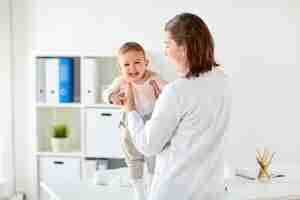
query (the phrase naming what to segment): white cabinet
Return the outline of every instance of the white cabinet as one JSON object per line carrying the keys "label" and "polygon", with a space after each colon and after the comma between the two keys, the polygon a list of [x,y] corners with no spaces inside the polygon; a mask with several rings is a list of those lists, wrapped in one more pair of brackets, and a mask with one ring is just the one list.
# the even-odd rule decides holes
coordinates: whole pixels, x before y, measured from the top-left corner
{"label": "white cabinet", "polygon": [[119,158],[123,157],[122,155],[121,144],[120,140],[121,132],[119,125],[122,117],[122,113],[120,109],[103,108],[93,109],[95,108],[90,108],[85,110],[86,128],[86,155],[93,157],[115,158]]}
{"label": "white cabinet", "polygon": [[[73,182],[82,180],[81,172],[87,171],[87,177],[91,177],[95,167],[94,163],[85,159],[109,160],[123,158],[121,151],[119,122],[121,118],[121,111],[119,107],[103,104],[101,94],[104,88],[114,80],[119,74],[116,56],[65,55],[57,54],[45,54],[35,55],[32,62],[35,66],[35,91],[36,89],[35,129],[37,145],[37,185],[39,194],[41,200],[47,200],[48,196],[47,191],[40,188],[39,185],[43,182],[51,181],[52,182],[63,180]],[[67,58],[72,60],[73,72],[68,73],[72,75],[73,101],[61,101],[60,96],[61,81],[63,80],[61,64],[62,58]],[[70,141],[68,151],[56,153],[52,152],[51,139],[53,132],[53,125],[62,124],[66,125],[69,131],[69,137]]]}

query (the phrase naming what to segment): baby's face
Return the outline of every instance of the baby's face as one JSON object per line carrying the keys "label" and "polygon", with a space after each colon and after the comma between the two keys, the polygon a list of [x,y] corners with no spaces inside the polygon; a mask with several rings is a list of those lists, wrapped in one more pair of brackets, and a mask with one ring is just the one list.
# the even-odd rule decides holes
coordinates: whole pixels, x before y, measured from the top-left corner
{"label": "baby's face", "polygon": [[148,61],[143,53],[144,52],[136,51],[129,51],[125,53],[120,55],[119,56],[119,62],[121,70],[122,75],[127,81],[134,82],[138,82],[143,79],[145,72],[147,64],[148,66]]}

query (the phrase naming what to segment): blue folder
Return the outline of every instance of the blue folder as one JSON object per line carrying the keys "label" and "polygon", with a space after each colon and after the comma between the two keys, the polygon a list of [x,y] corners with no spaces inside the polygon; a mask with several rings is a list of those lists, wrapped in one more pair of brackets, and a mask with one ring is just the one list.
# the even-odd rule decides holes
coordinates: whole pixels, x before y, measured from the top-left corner
{"label": "blue folder", "polygon": [[74,62],[73,58],[60,58],[59,61],[59,102],[62,103],[69,103],[74,102]]}

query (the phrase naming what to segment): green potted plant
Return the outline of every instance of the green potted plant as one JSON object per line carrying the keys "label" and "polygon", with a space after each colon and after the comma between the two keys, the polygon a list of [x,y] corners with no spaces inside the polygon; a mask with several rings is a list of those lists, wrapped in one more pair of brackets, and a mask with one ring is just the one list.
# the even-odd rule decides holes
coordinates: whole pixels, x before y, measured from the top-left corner
{"label": "green potted plant", "polygon": [[55,124],[53,127],[53,133],[51,141],[52,145],[52,151],[55,152],[63,152],[68,151],[69,139],[69,131],[68,127],[64,124]]}

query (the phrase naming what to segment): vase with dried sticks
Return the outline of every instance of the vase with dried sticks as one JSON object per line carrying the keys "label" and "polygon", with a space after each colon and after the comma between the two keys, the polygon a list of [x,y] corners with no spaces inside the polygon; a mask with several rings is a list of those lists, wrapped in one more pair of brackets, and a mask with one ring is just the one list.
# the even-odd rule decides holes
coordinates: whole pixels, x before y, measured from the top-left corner
{"label": "vase with dried sticks", "polygon": [[257,179],[262,182],[267,182],[271,180],[270,166],[272,160],[275,154],[273,151],[273,153],[265,149],[264,150],[263,152],[257,150],[256,159],[259,166],[260,167],[259,172],[257,178]]}

